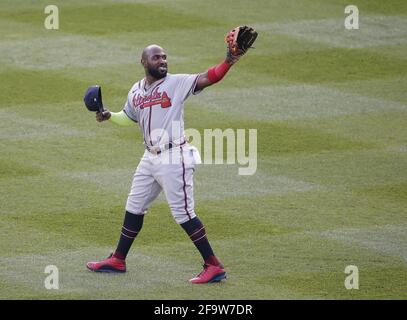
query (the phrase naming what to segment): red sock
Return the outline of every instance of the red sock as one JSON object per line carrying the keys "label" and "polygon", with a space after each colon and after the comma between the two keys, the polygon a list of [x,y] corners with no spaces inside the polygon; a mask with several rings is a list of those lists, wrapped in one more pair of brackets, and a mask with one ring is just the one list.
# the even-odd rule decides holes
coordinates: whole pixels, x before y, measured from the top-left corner
{"label": "red sock", "polygon": [[209,256],[206,260],[205,258],[205,263],[210,265],[219,266],[221,264],[219,260],[218,261],[217,257],[212,255],[213,256]]}

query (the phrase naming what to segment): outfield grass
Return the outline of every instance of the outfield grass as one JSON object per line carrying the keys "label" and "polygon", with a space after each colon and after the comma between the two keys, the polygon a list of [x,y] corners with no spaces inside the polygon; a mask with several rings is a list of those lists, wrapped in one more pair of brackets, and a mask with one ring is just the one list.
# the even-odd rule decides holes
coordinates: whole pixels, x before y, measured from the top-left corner
{"label": "outfield grass", "polygon": [[[46,1],[1,0],[0,8],[0,299],[407,299],[407,3],[403,1],[354,0],[360,11],[360,30],[347,31],[343,28],[345,0],[255,0],[247,10],[247,1],[142,0],[138,1],[53,1],[60,10],[60,30],[44,30]],[[198,168],[195,179],[196,210],[206,227],[211,243],[228,270],[228,280],[217,285],[193,286],[186,281],[201,270],[200,256],[182,230],[173,220],[163,196],[155,202],[129,255],[127,273],[123,275],[94,274],[85,269],[85,262],[107,256],[115,247],[122,223],[124,207],[134,170],[143,151],[142,140],[137,127],[120,128],[108,123],[98,124],[83,106],[82,97],[87,87],[96,83],[102,85],[104,101],[113,111],[120,111],[130,86],[144,75],[138,62],[142,48],[151,43],[160,43],[168,52],[170,73],[197,73],[220,61],[225,53],[223,38],[226,31],[239,24],[250,24],[260,31],[255,47],[229,73],[224,81],[187,101],[185,112],[186,128],[204,129],[211,128],[258,129],[258,169],[254,176],[239,176],[236,165],[203,165]],[[56,264],[60,274],[60,290],[45,290],[44,267]],[[344,268],[355,264],[359,269],[359,290],[346,290]]]}

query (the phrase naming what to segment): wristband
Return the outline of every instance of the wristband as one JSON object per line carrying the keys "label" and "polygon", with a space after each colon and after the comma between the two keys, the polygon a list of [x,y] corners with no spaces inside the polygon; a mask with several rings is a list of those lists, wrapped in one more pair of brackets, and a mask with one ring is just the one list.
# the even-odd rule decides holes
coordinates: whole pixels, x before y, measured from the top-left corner
{"label": "wristband", "polygon": [[224,61],[223,62],[219,64],[208,69],[208,78],[209,80],[212,84],[217,82],[221,80],[229,70],[231,66],[228,62]]}

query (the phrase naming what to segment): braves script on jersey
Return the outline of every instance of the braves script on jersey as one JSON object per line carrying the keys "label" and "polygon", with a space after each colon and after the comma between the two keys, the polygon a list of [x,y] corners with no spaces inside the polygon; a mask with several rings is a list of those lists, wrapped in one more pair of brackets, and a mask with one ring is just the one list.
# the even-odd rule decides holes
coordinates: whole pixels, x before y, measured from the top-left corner
{"label": "braves script on jersey", "polygon": [[[129,92],[124,111],[130,118],[138,123],[143,135],[145,144],[150,147],[162,145],[169,142],[181,142],[184,135],[184,126],[183,115],[184,101],[192,94],[198,94],[194,91],[199,74],[190,75],[184,74],[173,75],[168,73],[165,78],[158,80],[149,86],[144,79],[135,83]],[[173,127],[173,123],[179,123],[179,127]]]}

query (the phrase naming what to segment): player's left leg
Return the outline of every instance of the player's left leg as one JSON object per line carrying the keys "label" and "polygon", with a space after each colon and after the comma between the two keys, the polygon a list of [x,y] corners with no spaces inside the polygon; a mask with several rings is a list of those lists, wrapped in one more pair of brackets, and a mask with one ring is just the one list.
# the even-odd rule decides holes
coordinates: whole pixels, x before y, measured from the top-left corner
{"label": "player's left leg", "polygon": [[196,215],[194,218],[185,222],[180,224],[181,226],[186,232],[196,247],[199,251],[204,261],[203,270],[199,275],[189,280],[192,283],[199,284],[204,283],[217,282],[222,280],[226,278],[226,271],[221,263],[215,255],[209,242],[207,237],[205,227]]}
{"label": "player's left leg", "polygon": [[181,153],[181,159],[180,163],[162,165],[158,172],[159,178],[172,213],[175,220],[183,228],[190,238],[193,243],[200,253],[204,261],[204,270],[196,277],[190,280],[193,283],[201,283],[216,282],[226,278],[226,273],[223,266],[215,255],[207,237],[205,227],[196,215],[194,208],[193,185],[193,175],[195,168],[193,160],[187,146],[179,148],[170,151]]}

